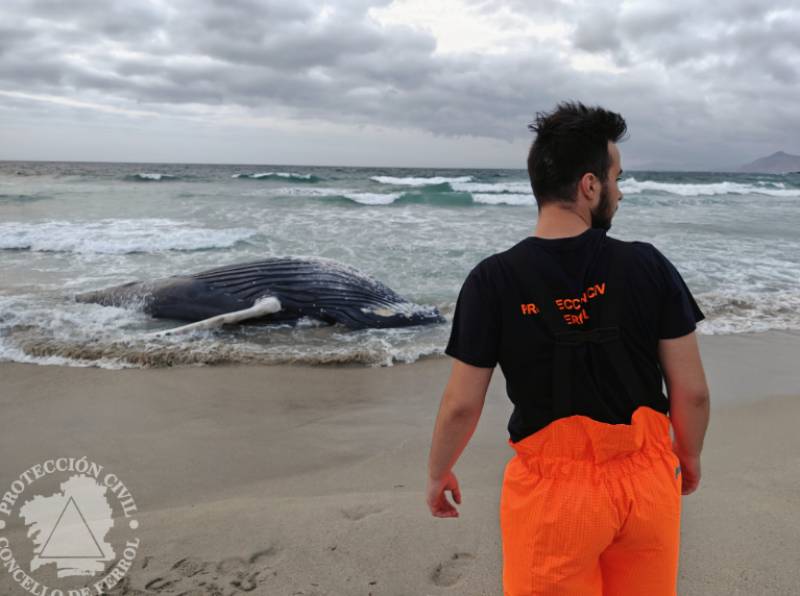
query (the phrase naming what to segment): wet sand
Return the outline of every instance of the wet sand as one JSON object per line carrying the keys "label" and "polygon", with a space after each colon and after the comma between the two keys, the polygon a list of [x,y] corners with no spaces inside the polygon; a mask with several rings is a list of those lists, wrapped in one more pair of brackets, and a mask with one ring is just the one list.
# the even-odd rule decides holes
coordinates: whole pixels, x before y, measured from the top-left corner
{"label": "wet sand", "polygon": [[[0,364],[0,494],[28,467],[53,457],[86,456],[123,479],[136,499],[141,545],[121,594],[236,594],[357,596],[500,595],[499,493],[503,467],[513,453],[506,443],[509,406],[500,369],[495,371],[479,428],[455,468],[464,499],[457,519],[431,518],[424,501],[427,459],[434,418],[450,366],[449,358],[436,358],[388,368],[270,366],[212,367],[115,371],[13,364]],[[800,575],[800,435],[796,427],[800,416],[800,332],[774,332],[700,338],[712,395],[712,418],[703,459],[704,478],[699,492],[683,499],[680,595],[798,594]],[[25,545],[25,529],[17,518],[0,533],[16,545]],[[24,594],[0,566],[0,594]]]}

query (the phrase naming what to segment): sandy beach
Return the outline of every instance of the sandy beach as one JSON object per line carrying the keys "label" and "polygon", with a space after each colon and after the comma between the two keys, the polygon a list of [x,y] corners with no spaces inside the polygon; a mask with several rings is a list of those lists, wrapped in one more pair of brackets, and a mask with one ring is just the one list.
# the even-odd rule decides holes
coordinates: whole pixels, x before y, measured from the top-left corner
{"label": "sandy beach", "polygon": [[[0,493],[26,469],[49,458],[85,456],[115,473],[135,495],[141,545],[129,575],[113,594],[234,594],[360,596],[424,596],[428,595],[499,596],[501,561],[498,509],[502,468],[511,455],[505,427],[510,410],[500,369],[496,369],[480,425],[455,469],[464,496],[459,519],[436,519],[429,515],[424,499],[427,458],[434,418],[450,365],[449,358],[433,358],[386,368],[273,366],[239,366],[130,370],[1,364]],[[800,332],[700,336],[712,398],[712,418],[703,459],[704,478],[699,492],[683,499],[680,595],[795,594],[800,592],[800,441],[796,426],[800,415]],[[24,559],[25,528],[17,517],[2,531]],[[25,593],[0,568],[0,594]]]}

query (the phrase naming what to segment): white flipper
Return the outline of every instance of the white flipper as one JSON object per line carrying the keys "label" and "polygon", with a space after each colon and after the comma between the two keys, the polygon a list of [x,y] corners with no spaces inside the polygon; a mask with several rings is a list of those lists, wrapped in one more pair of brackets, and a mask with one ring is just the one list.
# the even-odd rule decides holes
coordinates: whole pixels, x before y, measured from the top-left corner
{"label": "white flipper", "polygon": [[258,300],[249,308],[237,311],[226,313],[188,324],[171,329],[155,332],[147,335],[153,337],[162,337],[168,335],[201,329],[207,329],[219,327],[226,324],[230,324],[275,313],[281,311],[281,305],[278,299],[270,296]]}

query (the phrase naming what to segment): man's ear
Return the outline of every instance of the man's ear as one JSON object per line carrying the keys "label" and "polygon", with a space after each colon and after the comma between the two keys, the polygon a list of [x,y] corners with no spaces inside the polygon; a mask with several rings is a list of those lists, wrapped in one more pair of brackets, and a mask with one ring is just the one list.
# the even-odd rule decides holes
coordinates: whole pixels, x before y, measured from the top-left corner
{"label": "man's ear", "polygon": [[600,190],[600,182],[596,175],[588,171],[580,180],[579,185],[580,189],[584,195],[591,200],[594,198],[595,193]]}

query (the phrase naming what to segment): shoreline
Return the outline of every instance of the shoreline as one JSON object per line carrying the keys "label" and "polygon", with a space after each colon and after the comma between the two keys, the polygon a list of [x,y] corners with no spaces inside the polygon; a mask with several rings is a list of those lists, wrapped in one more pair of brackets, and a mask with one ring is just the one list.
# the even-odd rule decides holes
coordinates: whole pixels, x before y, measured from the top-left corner
{"label": "shoreline", "polygon": [[[768,395],[794,395],[800,388],[800,379],[793,371],[797,353],[793,351],[800,345],[800,330],[790,329],[771,330],[729,334],[697,335],[707,375],[714,376],[714,385],[711,389],[712,397],[721,393],[725,395],[725,404],[730,400],[757,399],[764,395],[757,373],[769,372],[769,384]],[[313,363],[299,362],[261,363],[181,364],[167,366],[111,368],[89,365],[46,364],[8,361],[0,361],[0,376],[13,379],[20,378],[39,370],[57,369],[98,371],[102,374],[130,373],[137,371],[183,371],[207,369],[217,371],[261,369],[271,370],[294,369],[335,371],[340,370],[360,370],[367,371],[395,369],[439,361],[448,361],[449,357],[443,354],[423,355],[413,362],[394,362],[389,366],[337,361]],[[502,374],[498,366],[494,375]],[[706,351],[713,357],[705,359]],[[32,371],[25,373],[26,367],[30,367]]]}

